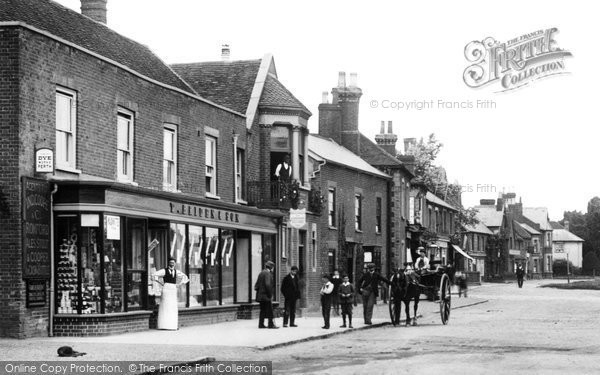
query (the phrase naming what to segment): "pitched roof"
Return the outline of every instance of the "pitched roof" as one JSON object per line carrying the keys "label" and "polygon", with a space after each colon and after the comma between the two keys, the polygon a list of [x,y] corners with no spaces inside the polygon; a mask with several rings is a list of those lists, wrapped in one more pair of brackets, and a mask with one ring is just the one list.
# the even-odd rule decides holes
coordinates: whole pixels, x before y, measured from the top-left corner
{"label": "pitched roof", "polygon": [[261,60],[222,61],[181,64],[175,64],[171,65],[174,71],[193,87],[198,94],[207,99],[241,113],[246,113],[246,112],[261,62]]}
{"label": "pitched roof", "polygon": [[550,224],[553,230],[560,229],[564,229],[564,227],[558,222],[554,221],[550,221]]}
{"label": "pitched roof", "polygon": [[437,196],[432,193],[428,191],[426,194],[426,200],[437,205],[445,207],[458,212],[457,208],[456,208]]}
{"label": "pitched roof", "polygon": [[574,234],[570,232],[565,229],[554,229],[552,235],[552,241],[555,242],[584,242],[584,240]]}
{"label": "pitched roof", "polygon": [[184,91],[191,94],[195,94],[193,90],[166,64],[147,47],[121,35],[104,25],[50,0],[0,0],[0,22],[20,22],[117,63],[155,81]]}
{"label": "pitched roof", "polygon": [[531,237],[527,230],[524,229],[521,224],[515,220],[513,220],[513,231],[520,237],[524,239],[530,239]]}
{"label": "pitched roof", "polygon": [[484,234],[493,235],[493,232],[491,231],[480,221],[477,224],[465,226],[465,230],[468,232],[472,232]]}
{"label": "pitched roof", "polygon": [[376,144],[367,137],[360,132],[360,147],[361,157],[371,164],[379,166],[400,166],[404,164],[392,155]]}
{"label": "pitched roof", "polygon": [[486,205],[479,205],[474,207],[478,211],[477,216],[480,221],[487,227],[501,227],[504,215],[503,210],[499,211],[496,210],[496,206]]}
{"label": "pitched roof", "polygon": [[534,207],[536,208],[528,207],[530,208],[524,207],[523,210],[523,215],[532,221],[540,225],[540,229],[545,231],[548,230],[552,230],[552,227],[548,218],[548,212],[547,208],[543,207]]}
{"label": "pitched roof", "polygon": [[268,74],[265,83],[263,91],[259,102],[259,106],[275,107],[282,108],[300,110],[311,116],[312,114],[276,77],[276,75]]}
{"label": "pitched roof", "polygon": [[535,229],[525,223],[523,223],[519,222],[520,226],[526,230],[529,234],[536,235],[540,235],[541,233]]}
{"label": "pitched roof", "polygon": [[357,170],[381,177],[390,178],[390,176],[380,171],[349,150],[333,141],[332,139],[313,134],[310,134],[308,143],[310,152],[323,159]]}

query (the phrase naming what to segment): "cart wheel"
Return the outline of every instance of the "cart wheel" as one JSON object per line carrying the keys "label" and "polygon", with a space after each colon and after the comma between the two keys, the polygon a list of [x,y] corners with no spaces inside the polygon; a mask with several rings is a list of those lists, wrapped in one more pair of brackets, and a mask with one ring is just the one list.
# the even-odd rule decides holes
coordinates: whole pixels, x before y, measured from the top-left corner
{"label": "cart wheel", "polygon": [[393,323],[394,325],[394,303],[391,286],[389,286],[388,289],[388,297],[389,295],[388,301],[389,313],[392,325]]}
{"label": "cart wheel", "polygon": [[443,274],[440,281],[440,287],[439,291],[440,301],[439,301],[441,320],[444,325],[447,324],[450,316],[451,306],[451,289],[450,280],[447,274]]}

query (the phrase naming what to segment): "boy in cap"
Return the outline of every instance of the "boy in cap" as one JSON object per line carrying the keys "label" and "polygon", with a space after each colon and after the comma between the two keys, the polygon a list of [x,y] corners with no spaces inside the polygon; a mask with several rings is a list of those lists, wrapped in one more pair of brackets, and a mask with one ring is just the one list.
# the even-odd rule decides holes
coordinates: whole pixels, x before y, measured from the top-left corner
{"label": "boy in cap", "polygon": [[322,277],[323,285],[320,292],[321,298],[322,312],[324,320],[324,324],[323,329],[330,329],[330,314],[332,298],[332,293],[335,286],[331,283],[329,275],[324,274]]}
{"label": "boy in cap", "polygon": [[353,328],[352,323],[352,305],[355,291],[353,285],[349,281],[348,275],[344,275],[342,283],[339,285],[338,292],[340,301],[342,318],[343,318],[343,324],[340,328],[346,328],[346,317],[348,317],[349,328]]}

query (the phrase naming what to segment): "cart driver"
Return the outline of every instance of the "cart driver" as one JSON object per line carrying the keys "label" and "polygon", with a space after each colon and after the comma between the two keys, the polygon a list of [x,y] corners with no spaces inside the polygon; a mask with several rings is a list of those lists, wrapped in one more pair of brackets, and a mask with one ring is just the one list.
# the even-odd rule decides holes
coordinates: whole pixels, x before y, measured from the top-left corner
{"label": "cart driver", "polygon": [[419,257],[416,262],[415,265],[416,270],[420,271],[425,270],[429,270],[429,260],[426,255],[426,252],[423,246],[418,248],[419,253]]}

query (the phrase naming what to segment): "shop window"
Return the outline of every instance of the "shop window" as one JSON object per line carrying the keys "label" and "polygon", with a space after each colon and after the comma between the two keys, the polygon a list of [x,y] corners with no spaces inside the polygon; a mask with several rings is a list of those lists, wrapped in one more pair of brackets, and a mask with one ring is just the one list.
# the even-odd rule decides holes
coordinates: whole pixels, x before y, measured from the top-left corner
{"label": "shop window", "polygon": [[[161,285],[153,280],[153,275],[156,271],[167,268],[167,255],[169,239],[169,235],[168,222],[159,222],[153,221],[149,223],[148,234],[149,232],[148,241],[148,296],[154,296],[162,289]],[[156,302],[154,299],[152,302]]]}
{"label": "shop window", "polygon": [[221,271],[221,304],[234,304],[234,294],[235,290],[234,286],[235,280],[234,274],[235,266],[235,244],[234,231],[230,230],[222,230],[221,235],[221,242],[222,242],[219,256]]}
{"label": "shop window", "polygon": [[207,195],[217,195],[217,139],[210,136],[206,136],[205,145],[205,185]]}
{"label": "shop window", "polygon": [[205,258],[206,286],[205,285],[206,301],[206,306],[215,306],[220,304],[220,297],[219,292],[220,288],[219,265],[219,257],[220,243],[219,230],[216,228],[205,227],[206,238],[205,241],[206,245]]}
{"label": "shop window", "polygon": [[[169,256],[175,259],[175,270],[181,272],[186,273],[185,267],[187,263],[186,258],[185,246],[186,242],[186,228],[185,224],[170,223],[170,246]],[[187,299],[187,288],[189,284],[179,285],[177,289],[178,307],[186,307]]]}
{"label": "shop window", "polygon": [[[277,264],[276,259],[276,239],[275,235],[271,234],[262,234],[263,239],[262,248],[263,248],[262,257],[262,262],[263,268],[266,261],[271,261]],[[274,276],[273,281],[273,290],[278,291],[278,278]],[[278,270],[275,268],[273,275],[277,275]],[[275,297],[277,297],[279,293],[275,293]]]}
{"label": "shop window", "polygon": [[78,294],[78,273],[79,269],[78,250],[78,217],[74,215],[71,217],[57,217],[55,222],[56,230],[57,248],[56,261],[56,301],[57,313],[64,314],[78,313],[80,302]]}
{"label": "shop window", "polygon": [[105,307],[105,313],[123,312],[123,268],[122,261],[121,220],[120,216],[104,215],[104,256],[105,284],[105,293],[104,297]]}
{"label": "shop window", "polygon": [[163,189],[166,190],[172,191],[177,189],[177,126],[165,124],[163,131]]}
{"label": "shop window", "polygon": [[56,168],[76,169],[76,123],[77,101],[76,92],[62,88],[56,90]]}
{"label": "shop window", "polygon": [[126,252],[127,276],[127,311],[137,310],[145,307],[146,297],[145,299],[146,291],[144,281],[146,278],[146,271],[144,266],[146,263],[145,255],[146,243],[146,234],[145,232],[146,224],[145,220],[139,219],[127,219],[127,229],[128,247]]}
{"label": "shop window", "polygon": [[[263,247],[262,234],[252,233],[251,238],[251,281],[252,279],[251,285],[254,286],[259,274],[263,268]],[[252,290],[253,296],[255,292]]]}
{"label": "shop window", "polygon": [[118,180],[129,182],[133,181],[133,133],[134,129],[133,122],[133,113],[122,109],[120,109],[117,118],[117,176]]}
{"label": "shop window", "polygon": [[190,278],[189,287],[189,292],[190,296],[189,303],[190,307],[203,305],[203,284],[202,280],[203,276],[203,269],[204,261],[202,251],[204,247],[203,228],[198,226],[194,226],[190,225],[188,228],[189,240],[189,280]]}
{"label": "shop window", "polygon": [[242,231],[237,231],[237,240],[235,253],[236,265],[236,302],[241,303],[246,303],[252,300],[251,292],[253,285],[250,278],[250,271],[251,267],[250,258],[250,232]]}

